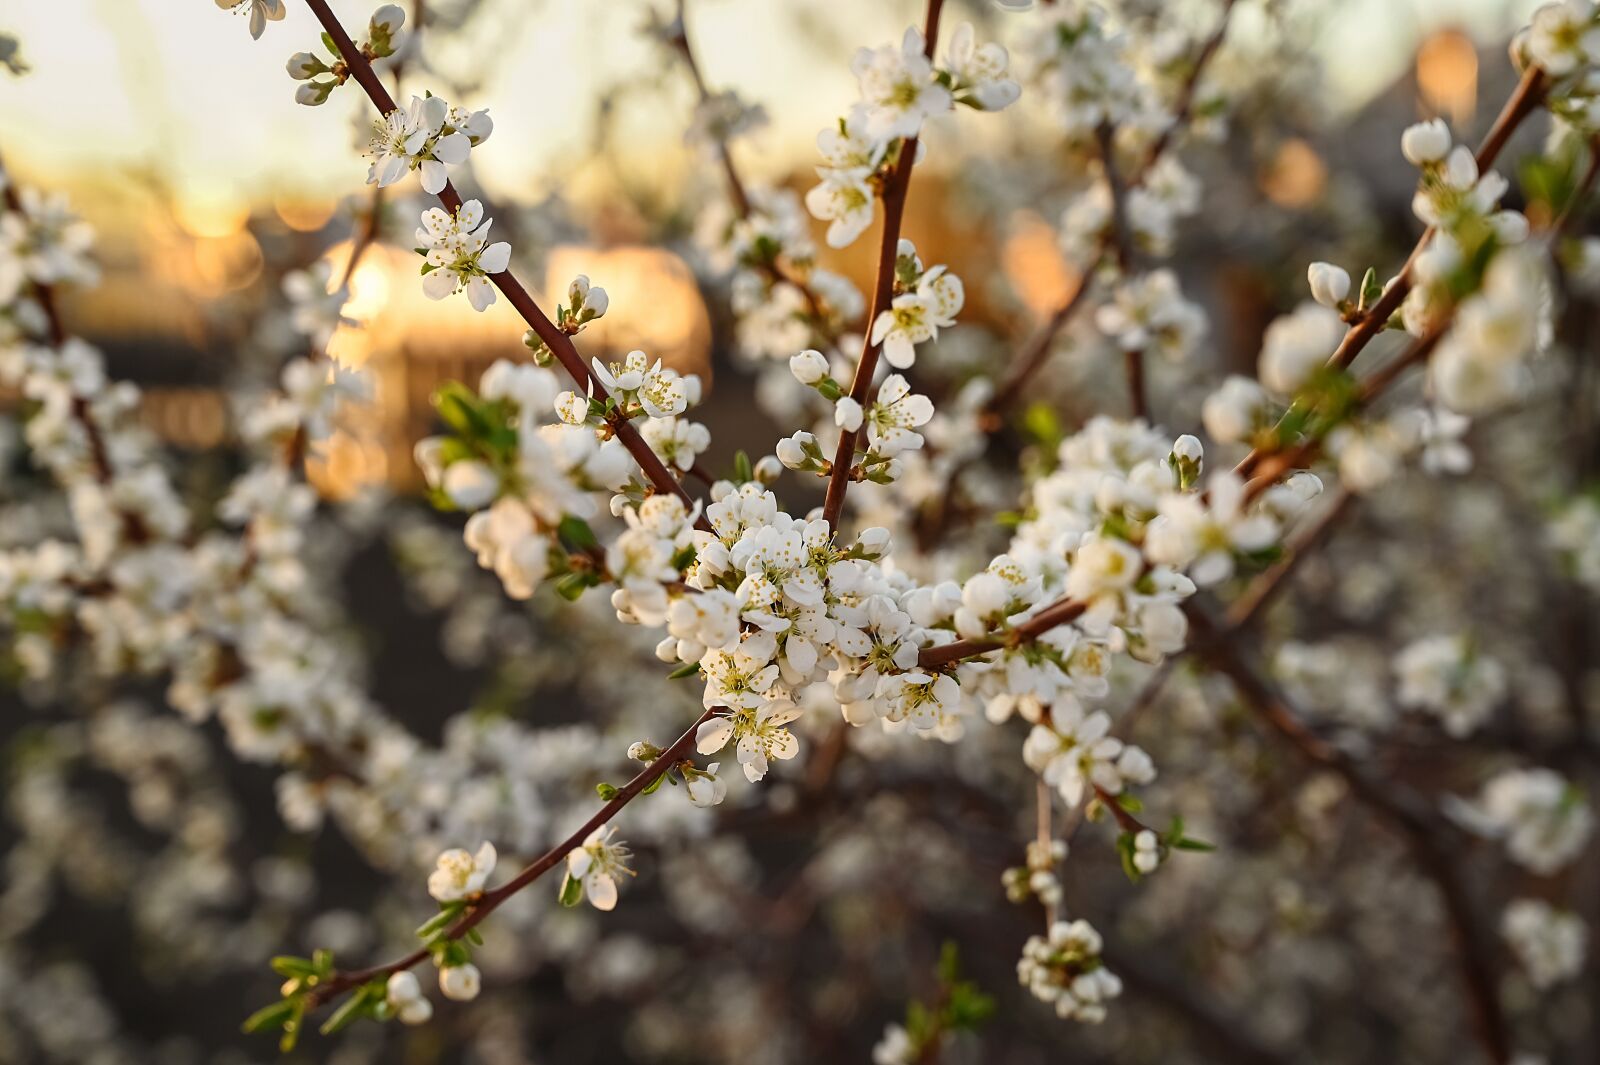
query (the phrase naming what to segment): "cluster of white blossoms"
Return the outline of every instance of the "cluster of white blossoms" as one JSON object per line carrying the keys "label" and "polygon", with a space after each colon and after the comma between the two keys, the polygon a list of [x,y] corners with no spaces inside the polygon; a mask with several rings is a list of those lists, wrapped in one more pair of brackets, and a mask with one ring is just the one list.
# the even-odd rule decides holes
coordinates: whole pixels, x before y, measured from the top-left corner
{"label": "cluster of white blossoms", "polygon": [[1400,310],[1401,322],[1414,337],[1425,337],[1440,328],[1453,316],[1454,324],[1430,360],[1430,379],[1440,401],[1460,413],[1477,414],[1502,405],[1520,395],[1526,376],[1525,359],[1543,346],[1549,312],[1545,259],[1540,251],[1525,245],[1530,225],[1521,213],[1498,207],[1509,183],[1494,171],[1481,174],[1470,148],[1453,144],[1444,120],[1437,119],[1409,127],[1401,144],[1406,158],[1421,170],[1421,181],[1412,204],[1417,217],[1436,232],[1413,266],[1413,285]]}
{"label": "cluster of white blossoms", "polygon": [[1587,929],[1581,917],[1575,913],[1560,911],[1542,899],[1522,898],[1513,901],[1502,914],[1501,931],[1535,988],[1545,989],[1578,975],[1582,970],[1586,954]]}
{"label": "cluster of white blossoms", "polygon": [[[771,368],[760,394],[798,393],[791,409],[868,444],[842,471],[804,429],[694,500],[667,474],[651,482],[618,434],[631,427],[667,465],[687,474],[710,445],[710,432],[685,417],[701,386],[639,350],[594,366],[572,390],[541,366],[495,362],[474,390],[450,385],[436,399],[449,433],[419,442],[415,454],[437,503],[467,513],[463,541],[514,600],[548,583],[569,600],[604,586],[618,621],[654,630],[656,658],[703,685],[693,747],[706,758],[728,750],[750,784],[803,753],[794,725],[807,707],[834,704],[848,725],[956,743],[980,720],[1026,722],[1019,758],[1066,805],[1126,809],[1157,773],[1149,754],[1119,737],[1105,701],[1119,656],[1155,665],[1186,647],[1188,597],[1278,560],[1285,536],[1323,488],[1316,474],[1292,468],[1256,482],[1228,470],[1207,474],[1200,439],[1102,415],[1042,452],[1012,536],[1000,555],[922,557],[875,524],[847,535],[838,521],[788,510],[771,487],[785,468],[851,481],[899,482],[928,449],[958,458],[981,450],[983,385],[960,393],[943,413],[900,372],[852,398],[839,383],[850,367],[833,356],[855,326],[901,371],[963,310],[963,283],[943,264],[926,269],[909,240],[897,245],[891,303],[870,323],[850,282],[817,268],[808,219],[793,193],[750,188],[702,225],[706,244],[732,269],[738,347]],[[134,423],[135,392],[109,382],[93,349],[55,335],[38,288],[89,276],[82,231],[59,211],[23,197],[0,221],[0,381],[32,400],[26,443],[66,489],[79,541],[0,553],[0,599],[29,672],[50,674],[63,628],[81,627],[103,672],[170,672],[172,704],[196,721],[217,718],[239,757],[284,764],[279,805],[294,828],[311,828],[330,810],[351,824],[390,826],[396,851],[489,836],[516,850],[545,841],[550,813],[530,780],[568,781],[550,768],[567,750],[545,751],[514,724],[453,721],[437,750],[406,734],[361,694],[357,667],[309,622],[321,605],[305,554],[316,505],[293,471],[362,390],[350,372],[320,356],[289,361],[277,389],[240,424],[253,461],[216,505],[217,529],[188,511]],[[1030,78],[1077,148],[1100,144],[1099,170],[1062,218],[1062,241],[1077,260],[1118,282],[1095,316],[1101,332],[1127,351],[1185,359],[1203,334],[1203,317],[1166,269],[1116,276],[1130,256],[1170,252],[1175,220],[1197,210],[1198,185],[1163,149],[1182,110],[1215,110],[1205,93],[1178,103],[1189,39],[1117,26],[1094,4],[1055,4],[1030,45]],[[1543,258],[1522,215],[1498,207],[1507,186],[1433,121],[1407,130],[1401,150],[1422,172],[1415,213],[1434,230],[1393,327],[1438,344],[1430,369],[1436,398],[1454,411],[1483,411],[1516,396],[1548,318]],[[1462,469],[1464,420],[1449,411],[1411,410],[1380,420],[1359,410],[1354,378],[1327,362],[1381,289],[1320,262],[1307,273],[1312,298],[1267,328],[1257,380],[1233,377],[1205,401],[1201,419],[1216,445],[1327,445],[1348,488],[1376,487],[1411,449],[1432,469]],[[919,32],[854,57],[860,102],[817,139],[826,163],[804,203],[841,248],[870,227],[888,180],[915,161],[926,119],[962,105],[996,111],[1019,97],[1005,50],[962,26],[940,62]],[[1024,947],[1018,979],[1062,1016],[1097,1023],[1122,989],[1087,921],[1056,921],[1064,843],[1042,841],[1007,890],[1044,901],[1053,921]],[[1456,813],[1537,874],[1557,871],[1586,845],[1593,819],[1579,791],[1552,770],[1510,770]],[[428,94],[377,123],[368,182],[385,188],[415,170],[435,194],[492,130],[486,111],[463,112]],[[1419,641],[1396,658],[1401,701],[1439,715],[1452,735],[1477,728],[1507,688],[1503,669],[1453,636]],[[416,234],[428,298],[464,291],[479,312],[492,303],[512,249],[490,240],[481,202],[425,211]],[[473,999],[482,983],[466,938],[446,927],[483,905],[497,853],[489,845],[443,853],[427,885],[442,909],[425,933],[446,998]],[[564,856],[561,902],[613,909],[632,855],[605,823]],[[1559,78],[1587,67],[1595,14],[1586,2],[1542,10],[1519,49]],[[1508,917],[1507,932],[1532,973],[1566,971],[1572,932],[1547,915]],[[309,273],[293,284],[295,328],[321,346],[345,321],[328,273]],[[698,135],[721,149],[756,123],[735,99],[711,96],[697,114]],[[661,769],[697,808],[724,801],[723,761],[698,769],[687,757]],[[432,1011],[414,977],[400,971],[375,992],[388,1014],[418,1024]],[[555,323],[570,338],[607,310],[605,292],[579,277]],[[1183,837],[1140,828],[1119,838],[1131,869],[1149,874]],[[288,67],[316,104],[351,72],[303,52]],[[402,21],[391,5],[374,16],[364,59],[392,54]],[[250,0],[253,19],[282,14],[279,0]],[[653,765],[663,752],[641,742],[628,753]]]}
{"label": "cluster of white blossoms", "polygon": [[429,95],[425,97],[413,97],[408,108],[391,111],[384,119],[376,121],[369,148],[372,159],[367,181],[382,188],[395,184],[414,171],[419,173],[421,186],[426,193],[437,196],[449,181],[449,168],[465,164],[473,148],[483,143],[493,131],[493,123],[486,110],[469,112],[450,105],[440,97]]}
{"label": "cluster of white blossoms", "polygon": [[[94,241],[92,228],[72,212],[65,196],[59,193],[50,196],[32,188],[16,189],[17,209],[0,213],[0,305],[11,305],[29,284],[52,285],[58,284],[91,285],[98,279],[98,268],[90,256]],[[0,170],[0,189],[4,189],[10,178]]]}
{"label": "cluster of white blossoms", "polygon": [[488,243],[487,238],[493,219],[484,220],[482,203],[476,199],[466,201],[452,214],[434,206],[421,213],[421,227],[416,230],[417,250],[426,260],[422,269],[424,294],[437,301],[464,289],[473,308],[481,313],[496,301],[496,292],[489,276],[504,272],[509,264],[511,248],[507,242]]}
{"label": "cluster of white blossoms", "polygon": [[817,345],[832,348],[866,309],[862,294],[848,278],[815,265],[816,250],[799,197],[789,189],[749,188],[743,210],[719,198],[698,216],[695,240],[704,253],[708,269],[718,275],[731,271],[730,307],[735,317],[736,354],[744,361],[768,370],[760,384],[763,398],[789,391],[780,363],[799,349]]}
{"label": "cluster of white blossoms", "polygon": [[1156,777],[1153,762],[1142,749],[1108,735],[1111,725],[1110,717],[1103,710],[1085,714],[1080,705],[1069,697],[1051,708],[1048,723],[1035,724],[1023,746],[1023,760],[1039,774],[1044,782],[1056,788],[1069,807],[1076,807],[1089,795],[1101,793],[1119,795],[1127,784],[1149,784]]}
{"label": "cluster of white blossoms", "polygon": [[1483,835],[1502,840],[1510,859],[1539,875],[1548,877],[1579,856],[1594,830],[1594,817],[1581,790],[1552,769],[1507,769],[1488,781],[1476,803],[1453,801],[1449,811],[1468,828]]}
{"label": "cluster of white blossoms", "polygon": [[1400,703],[1437,716],[1448,734],[1455,738],[1462,738],[1481,728],[1509,687],[1504,669],[1496,660],[1481,653],[1470,639],[1462,635],[1435,635],[1414,641],[1395,656],[1394,669],[1399,681],[1397,696]]}
{"label": "cluster of white blossoms", "polygon": [[1536,65],[1553,78],[1560,78],[1580,72],[1600,58],[1600,20],[1593,0],[1559,0],[1543,5],[1534,12],[1529,25],[1518,33],[1512,45],[1512,52],[1525,64]]}
{"label": "cluster of white blossoms", "polygon": [[1085,920],[1052,922],[1045,936],[1032,935],[1025,944],[1017,967],[1018,981],[1040,1000],[1053,1006],[1060,1017],[1093,1024],[1104,1020],[1108,1004],[1122,994],[1122,982],[1101,960],[1102,940],[1098,932]]}
{"label": "cluster of white blossoms", "polygon": [[965,23],[956,30],[942,66],[928,59],[925,38],[915,26],[907,29],[898,48],[892,45],[858,50],[851,64],[859,82],[860,99],[847,116],[820,132],[816,142],[826,164],[816,170],[822,181],[808,192],[804,202],[814,217],[830,222],[826,242],[838,249],[853,243],[873,222],[878,191],[888,167],[895,165],[906,142],[920,135],[925,120],[962,104],[978,110],[1000,110],[1017,99],[1021,87],[1007,76],[1008,55],[998,43],[977,44],[974,28]]}
{"label": "cluster of white blossoms", "polygon": [[1069,848],[1065,840],[1053,839],[1046,845],[1036,838],[1029,841],[1025,851],[1026,865],[1007,869],[1001,878],[1009,901],[1019,903],[1033,897],[1049,910],[1054,911],[1063,902],[1064,892],[1056,869],[1067,857]]}
{"label": "cluster of white blossoms", "polygon": [[1131,278],[1116,288],[1113,299],[1098,308],[1095,321],[1099,328],[1126,352],[1154,353],[1174,362],[1183,361],[1192,351],[1205,331],[1206,319],[1200,307],[1183,298],[1177,278],[1169,269],[1158,269],[1147,274]]}

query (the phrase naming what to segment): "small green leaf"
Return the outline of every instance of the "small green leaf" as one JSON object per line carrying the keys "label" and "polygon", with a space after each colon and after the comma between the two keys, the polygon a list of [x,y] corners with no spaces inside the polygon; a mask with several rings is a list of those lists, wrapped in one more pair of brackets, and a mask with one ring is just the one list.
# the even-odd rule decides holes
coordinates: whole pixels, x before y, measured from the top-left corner
{"label": "small green leaf", "polygon": [[662,784],[667,778],[667,773],[663,772],[643,788],[640,793],[642,795],[648,795],[653,793],[660,788]]}
{"label": "small green leaf", "polygon": [[754,481],[753,468],[748,454],[742,450],[737,451],[734,460],[734,480],[740,483]]}
{"label": "small green leaf", "polygon": [[1205,841],[1191,838],[1185,838],[1170,844],[1176,849],[1203,852],[1212,852],[1217,849],[1215,845]]}
{"label": "small green leaf", "polygon": [[318,1030],[324,1035],[331,1035],[343,1029],[356,1020],[372,1011],[374,1004],[367,986],[363,986],[360,990],[348,997]]}
{"label": "small green leaf", "polygon": [[416,935],[425,940],[430,940],[438,933],[444,930],[459,914],[462,908],[459,903],[452,903],[442,908],[440,912],[416,929]]}
{"label": "small green leaf", "polygon": [[563,543],[578,551],[591,551],[599,547],[598,539],[587,522],[577,516],[567,515],[561,519],[557,531]]}
{"label": "small green leaf", "polygon": [[282,1034],[279,1041],[280,1052],[287,1053],[291,1051],[296,1047],[303,1024],[305,1004],[304,999],[298,998],[292,1000],[293,1006],[292,1014],[281,1025]]}
{"label": "small green leaf", "polygon": [[691,662],[681,666],[670,674],[668,679],[674,680],[687,678],[693,676],[698,673],[700,668],[698,662]]}
{"label": "small green leaf", "polygon": [[610,801],[616,798],[620,791],[614,786],[606,782],[599,782],[596,787],[597,792],[601,800]]}
{"label": "small green leaf", "polygon": [[1359,309],[1365,310],[1375,304],[1382,296],[1383,287],[1378,278],[1376,267],[1369,267],[1362,279],[1359,300]]}
{"label": "small green leaf", "polygon": [[296,1009],[296,999],[282,999],[254,1012],[242,1023],[241,1030],[245,1033],[250,1034],[281,1029],[286,1021],[293,1016]]}
{"label": "small green leaf", "polygon": [[288,978],[304,977],[316,975],[317,970],[310,959],[294,956],[276,956],[271,959],[270,966],[278,975]]}
{"label": "small green leaf", "polygon": [[561,596],[569,601],[577,601],[587,589],[594,584],[594,575],[587,572],[576,572],[565,575],[556,582],[556,590]]}
{"label": "small green leaf", "polygon": [[578,905],[583,897],[583,886],[581,881],[573,878],[568,874],[564,876],[559,895],[559,902],[566,907],[572,907]]}

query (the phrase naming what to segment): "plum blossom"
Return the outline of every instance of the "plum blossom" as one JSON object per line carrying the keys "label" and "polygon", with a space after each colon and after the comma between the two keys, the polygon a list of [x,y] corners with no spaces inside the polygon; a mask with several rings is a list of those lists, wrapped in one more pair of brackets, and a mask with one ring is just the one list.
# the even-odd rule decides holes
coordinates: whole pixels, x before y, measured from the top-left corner
{"label": "plum blossom", "polygon": [[482,204],[476,199],[466,201],[453,216],[433,207],[422,213],[422,226],[415,235],[425,255],[423,292],[431,299],[439,300],[465,288],[472,307],[481,313],[496,300],[496,293],[489,276],[504,272],[509,264],[511,248],[505,241],[487,245],[487,235],[493,220],[484,220]]}
{"label": "plum blossom", "polygon": [[482,893],[488,878],[493,872],[497,858],[494,846],[485,841],[475,853],[470,854],[463,849],[455,848],[443,852],[438,858],[436,867],[428,879],[429,894],[442,904],[471,899]]}

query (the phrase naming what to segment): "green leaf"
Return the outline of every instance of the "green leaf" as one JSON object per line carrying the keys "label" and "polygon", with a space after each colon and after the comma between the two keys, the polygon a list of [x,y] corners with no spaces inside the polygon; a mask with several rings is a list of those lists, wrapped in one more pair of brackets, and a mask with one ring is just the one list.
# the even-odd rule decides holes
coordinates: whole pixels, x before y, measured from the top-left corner
{"label": "green leaf", "polygon": [[653,793],[660,788],[662,784],[667,778],[668,774],[663,772],[642,789],[640,795],[648,795]]}
{"label": "green leaf", "polygon": [[1382,296],[1383,287],[1380,281],[1375,267],[1369,267],[1362,279],[1358,307],[1363,311],[1375,304]]}
{"label": "green leaf", "polygon": [[292,999],[293,1007],[292,1014],[281,1025],[282,1034],[279,1041],[280,1052],[287,1053],[293,1050],[297,1044],[300,1033],[303,1026],[305,1002],[302,998]]}
{"label": "green leaf", "polygon": [[1065,435],[1056,410],[1049,405],[1039,401],[1028,406],[1024,412],[1021,423],[1024,432],[1043,448],[1047,449],[1053,453]]}
{"label": "green leaf", "polygon": [[244,1033],[252,1034],[264,1031],[280,1030],[296,1011],[296,999],[282,999],[258,1010],[252,1014],[243,1022],[241,1029]]}
{"label": "green leaf", "polygon": [[317,974],[317,970],[310,959],[294,956],[276,956],[271,959],[270,966],[278,975],[288,978],[312,976]]}
{"label": "green leaf", "polygon": [[341,1030],[359,1018],[371,1012],[375,1004],[370,994],[369,987],[365,985],[360,989],[348,997],[318,1030],[324,1035],[331,1035]]}
{"label": "green leaf", "polygon": [[460,382],[450,381],[441,386],[434,394],[433,402],[443,421],[453,430],[469,438],[478,438],[487,435],[487,426],[477,408],[478,399],[474,393]]}
{"label": "green leaf", "polygon": [[614,786],[606,782],[601,782],[596,785],[596,791],[601,799],[609,802],[618,796],[619,790]]}
{"label": "green leaf", "polygon": [[1121,793],[1116,799],[1118,805],[1125,811],[1136,814],[1140,812],[1144,809],[1144,805],[1138,797],[1130,793]]}
{"label": "green leaf", "polygon": [[1185,838],[1169,844],[1174,848],[1182,850],[1204,852],[1212,852],[1217,849],[1215,845],[1198,839]]}
{"label": "green leaf", "polygon": [[595,578],[593,574],[588,572],[576,572],[565,575],[556,582],[556,590],[561,596],[569,601],[575,601],[580,598],[587,589],[593,585]]}
{"label": "green leaf", "polygon": [[960,980],[960,967],[959,946],[953,941],[947,940],[942,944],[937,969],[937,974],[940,981],[947,985],[954,985]]}
{"label": "green leaf", "polygon": [[583,899],[583,886],[581,881],[573,878],[568,874],[564,876],[559,895],[559,902],[566,907],[572,907],[578,905]]}
{"label": "green leaf", "polygon": [[430,940],[438,933],[444,930],[459,914],[462,908],[461,903],[452,903],[442,908],[440,912],[416,929],[416,935],[425,940]]}
{"label": "green leaf", "polygon": [[683,679],[693,676],[699,672],[699,665],[696,661],[681,666],[670,674],[668,678],[672,680]]}
{"label": "green leaf", "polygon": [[599,548],[599,542],[594,532],[584,519],[570,515],[564,515],[558,526],[558,534],[563,542],[575,550],[587,552]]}
{"label": "green leaf", "polygon": [[950,997],[945,1010],[947,1027],[953,1030],[973,1030],[990,1019],[995,1011],[995,1002],[992,997],[984,993],[973,983],[964,981],[950,988]]}
{"label": "green leaf", "polygon": [[465,938],[474,945],[482,946],[484,942],[482,935],[476,926],[466,929]]}
{"label": "green leaf", "polygon": [[750,458],[743,449],[737,451],[734,460],[734,481],[739,482],[749,482],[755,479]]}

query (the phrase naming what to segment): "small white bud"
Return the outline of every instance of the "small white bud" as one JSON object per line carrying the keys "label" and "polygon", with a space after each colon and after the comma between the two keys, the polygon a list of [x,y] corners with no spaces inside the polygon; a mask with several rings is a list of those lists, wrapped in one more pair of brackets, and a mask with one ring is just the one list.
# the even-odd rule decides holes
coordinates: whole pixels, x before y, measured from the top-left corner
{"label": "small white bud", "polygon": [[826,359],[819,351],[808,349],[790,358],[789,365],[791,372],[800,383],[807,386],[815,385],[827,376],[829,367]]}
{"label": "small white bud", "polygon": [[441,992],[448,998],[457,1001],[470,1001],[476,998],[481,990],[481,975],[476,966],[467,963],[441,969],[439,973],[439,984]]}
{"label": "small white bud", "polygon": [[753,473],[756,481],[764,485],[769,485],[775,482],[781,474],[784,467],[780,460],[771,455],[763,457],[754,464]]}
{"label": "small white bud", "polygon": [[327,72],[329,68],[315,55],[309,52],[297,52],[289,58],[286,64],[286,69],[290,77],[297,81],[304,81],[318,74]]}
{"label": "small white bud", "polygon": [[1307,275],[1313,297],[1320,305],[1336,308],[1347,298],[1351,285],[1351,278],[1348,272],[1336,265],[1325,262],[1314,262],[1309,266]]}
{"label": "small white bud", "polygon": [[1402,135],[1401,142],[1402,152],[1407,160],[1418,167],[1441,161],[1450,151],[1452,144],[1451,132],[1443,119],[1436,118],[1431,120],[1415,124],[1407,128]]}

